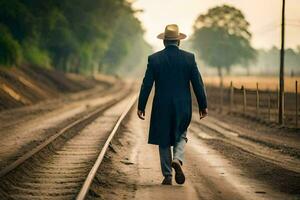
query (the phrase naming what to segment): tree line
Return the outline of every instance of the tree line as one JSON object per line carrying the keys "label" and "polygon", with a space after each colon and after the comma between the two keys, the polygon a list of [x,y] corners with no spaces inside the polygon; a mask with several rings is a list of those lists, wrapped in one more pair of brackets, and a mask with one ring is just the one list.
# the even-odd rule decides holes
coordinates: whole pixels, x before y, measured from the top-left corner
{"label": "tree line", "polygon": [[[142,54],[150,52],[150,46],[143,40],[143,30],[140,22],[135,16],[135,12],[126,0],[48,0],[0,0],[0,66],[16,66],[26,64],[49,68],[55,68],[67,72],[71,72],[89,74],[97,72],[113,73],[121,68],[121,63],[131,51],[138,51]],[[136,65],[129,65],[126,70],[132,70]],[[142,57],[137,57],[136,62],[138,63]]]}
{"label": "tree line", "polygon": [[[279,65],[279,49],[275,47],[269,50],[259,49],[252,48],[251,41],[252,35],[249,30],[250,25],[241,11],[233,6],[225,5],[210,8],[206,13],[201,14],[194,22],[194,32],[188,44],[191,48],[200,54],[200,60],[204,62],[208,66],[217,68],[219,76],[222,78],[224,69],[228,74],[233,66],[243,66],[249,72],[250,68],[257,67],[268,69],[273,68],[270,73],[274,74],[274,69],[278,69]],[[300,46],[295,50],[290,48],[285,50],[285,61],[286,69],[294,73],[300,66]]]}
{"label": "tree line", "polygon": [[[280,49],[274,46],[272,48],[268,49],[259,49],[257,50],[258,54],[257,56],[257,60],[254,66],[255,66],[264,70],[265,71],[270,71],[270,73],[273,73],[278,71],[280,51]],[[298,46],[294,49],[290,48],[285,49],[285,70],[287,74],[293,76],[300,72],[300,46]]]}

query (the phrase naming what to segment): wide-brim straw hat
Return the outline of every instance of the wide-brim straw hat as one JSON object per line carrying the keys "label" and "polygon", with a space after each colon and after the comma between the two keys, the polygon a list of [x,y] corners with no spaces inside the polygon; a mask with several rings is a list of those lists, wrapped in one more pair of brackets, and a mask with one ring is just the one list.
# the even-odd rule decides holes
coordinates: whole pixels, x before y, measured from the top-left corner
{"label": "wide-brim straw hat", "polygon": [[165,27],[165,32],[158,35],[157,36],[158,39],[167,40],[181,40],[186,38],[187,36],[184,34],[179,32],[179,28],[178,25],[174,24],[170,24]]}

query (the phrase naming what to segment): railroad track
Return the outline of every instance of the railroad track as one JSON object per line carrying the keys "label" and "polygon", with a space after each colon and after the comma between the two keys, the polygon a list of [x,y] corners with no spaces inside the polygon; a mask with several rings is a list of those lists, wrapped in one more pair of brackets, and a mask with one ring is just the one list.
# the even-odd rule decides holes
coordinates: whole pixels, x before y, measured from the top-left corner
{"label": "railroad track", "polygon": [[13,163],[0,171],[0,199],[76,199],[74,198],[83,199],[88,192],[89,187],[111,141],[119,126],[129,111],[136,100],[136,97],[131,86],[122,91],[108,95],[107,100],[93,112],[78,120],[70,124],[58,133],[47,139],[47,140],[18,159]]}
{"label": "railroad track", "polygon": [[[73,123],[83,118],[94,111],[102,108],[104,104],[110,100],[116,94],[121,92],[124,88],[124,81],[116,81],[115,84],[111,85],[104,90],[96,90],[88,92],[85,98],[81,97],[78,101],[65,102],[63,105],[57,102],[56,108],[46,113],[43,111],[39,111],[42,113],[37,115],[33,114],[34,118],[30,117],[19,117],[18,112],[17,115],[18,120],[11,117],[5,120],[6,127],[1,127],[0,134],[6,141],[2,140],[0,143],[1,148],[0,151],[1,158],[0,169],[0,175],[9,167],[6,165],[14,165],[14,163],[22,157],[24,157],[28,150],[28,143],[34,140],[34,144],[30,145],[32,147],[37,145],[44,141],[48,137],[53,135],[54,133],[61,132]],[[15,150],[12,146],[18,138],[22,138]],[[45,110],[48,110],[47,106],[45,106]],[[30,110],[26,112],[31,112],[33,110]],[[16,116],[11,114],[8,116]]]}

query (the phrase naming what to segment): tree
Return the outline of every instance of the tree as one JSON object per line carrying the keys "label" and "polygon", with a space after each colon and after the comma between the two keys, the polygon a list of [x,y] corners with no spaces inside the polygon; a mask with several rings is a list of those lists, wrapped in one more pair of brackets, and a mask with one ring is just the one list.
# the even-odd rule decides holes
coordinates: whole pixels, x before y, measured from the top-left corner
{"label": "tree", "polygon": [[[1,66],[6,66],[26,64],[43,67],[54,68],[64,71],[88,74],[96,73],[100,70],[110,73],[115,73],[123,66],[122,63],[131,51],[147,46],[145,40],[137,42],[137,38],[142,38],[143,30],[139,21],[135,16],[135,12],[132,8],[131,4],[126,0],[60,0],[0,0],[0,62]],[[135,47],[134,43],[140,47]],[[106,68],[101,67],[101,65],[106,66]]]}
{"label": "tree", "polygon": [[6,0],[0,0],[0,22],[8,27],[12,36],[19,42],[23,41],[26,37],[31,36],[34,34],[35,22],[33,15],[23,3],[18,0],[4,1]]}
{"label": "tree", "polygon": [[138,36],[142,35],[143,31],[138,27],[141,27],[140,22],[132,15],[128,15],[128,11],[126,9],[125,11],[121,13],[121,17],[118,19],[114,33],[108,49],[104,57],[103,58],[103,63],[105,66],[104,70],[108,73],[113,73],[120,65],[126,55],[132,50],[134,45],[133,44],[138,40]]}
{"label": "tree", "polygon": [[218,70],[218,74],[222,80],[222,68],[225,68],[229,74],[231,66],[238,64],[243,64],[244,66],[248,66],[250,61],[254,60],[256,56],[256,52],[250,43],[251,38],[251,34],[249,31],[249,24],[241,11],[231,6],[223,5],[224,6],[219,6],[209,9],[207,13],[199,15],[194,24],[194,34],[192,38],[192,47],[198,52],[205,63],[212,67],[216,67]]}

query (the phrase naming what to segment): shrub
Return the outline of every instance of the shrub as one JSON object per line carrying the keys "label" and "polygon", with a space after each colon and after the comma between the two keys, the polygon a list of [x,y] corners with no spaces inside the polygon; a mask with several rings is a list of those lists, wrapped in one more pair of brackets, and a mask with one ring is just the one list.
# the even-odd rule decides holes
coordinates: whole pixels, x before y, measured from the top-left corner
{"label": "shrub", "polygon": [[0,24],[0,64],[4,66],[9,66],[16,65],[20,64],[22,57],[21,48],[18,42],[14,39],[13,38],[6,27],[4,25]]}

